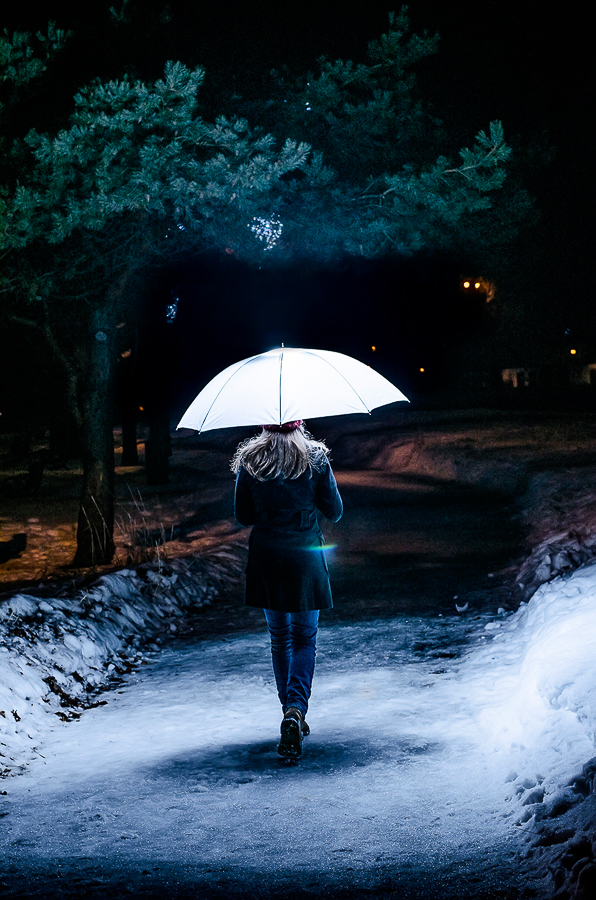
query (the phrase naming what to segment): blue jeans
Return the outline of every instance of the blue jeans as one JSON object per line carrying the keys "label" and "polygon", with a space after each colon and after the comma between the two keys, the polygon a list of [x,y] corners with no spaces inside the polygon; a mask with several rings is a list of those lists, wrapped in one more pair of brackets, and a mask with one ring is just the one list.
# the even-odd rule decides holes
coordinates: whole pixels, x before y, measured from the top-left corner
{"label": "blue jeans", "polygon": [[305,717],[307,711],[315,665],[316,643],[319,614],[319,610],[287,613],[264,609],[271,639],[271,648],[273,668],[279,697],[284,712],[291,707],[297,707]]}

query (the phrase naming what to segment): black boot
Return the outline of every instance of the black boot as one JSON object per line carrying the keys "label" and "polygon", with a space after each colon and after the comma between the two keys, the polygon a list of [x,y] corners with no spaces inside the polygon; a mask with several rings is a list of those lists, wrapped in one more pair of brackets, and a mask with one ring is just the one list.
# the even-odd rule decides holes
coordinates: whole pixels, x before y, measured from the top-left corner
{"label": "black boot", "polygon": [[285,713],[280,727],[281,737],[278,747],[278,752],[280,756],[290,759],[296,759],[300,757],[302,752],[302,743],[303,735],[309,733],[309,729],[300,710],[295,707],[290,707]]}

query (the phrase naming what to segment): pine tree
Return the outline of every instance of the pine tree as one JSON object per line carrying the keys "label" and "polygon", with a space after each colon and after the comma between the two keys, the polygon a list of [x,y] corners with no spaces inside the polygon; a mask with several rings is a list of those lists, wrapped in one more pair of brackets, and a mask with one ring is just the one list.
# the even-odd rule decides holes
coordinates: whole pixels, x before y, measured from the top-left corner
{"label": "pine tree", "polygon": [[178,254],[226,248],[246,260],[333,259],[348,255],[372,257],[501,240],[513,233],[528,203],[523,191],[509,190],[506,205],[495,200],[507,193],[506,171],[511,153],[498,121],[477,135],[471,147],[461,150],[457,163],[438,150],[445,144],[445,132],[416,95],[412,66],[438,46],[436,37],[411,35],[404,8],[378,42],[370,44],[367,64],[321,60],[318,74],[295,80],[279,75],[266,100],[234,98],[235,106],[248,110],[261,127],[250,128],[246,120],[232,115],[210,122],[200,117],[196,98],[204,77],[203,70],[169,62],[163,78],[150,83],[128,77],[90,85],[77,93],[69,127],[53,135],[30,132],[25,141],[31,159],[7,196],[2,236],[8,278],[4,287],[38,314],[38,320],[73,374],[84,443],[84,480],[79,517],[77,565],[91,565],[109,561],[113,553],[113,486],[112,395],[123,323],[135,323],[144,279],[165,260],[172,262]]}
{"label": "pine tree", "polygon": [[[240,217],[243,222],[250,221],[256,198],[271,191],[283,176],[306,163],[309,147],[287,140],[279,150],[272,137],[251,132],[244,120],[220,118],[208,124],[197,115],[197,93],[204,76],[201,68],[190,70],[178,62],[167,65],[164,78],[152,83],[125,79],[91,85],[77,94],[70,126],[53,137],[32,132],[26,138],[35,160],[30,175],[14,189],[3,225],[3,245],[14,274],[12,289],[44,303],[58,326],[50,329],[57,344],[56,331],[78,328],[84,339],[72,348],[73,368],[78,369],[84,460],[84,478],[78,523],[76,565],[87,566],[111,561],[113,553],[113,478],[112,410],[115,369],[119,353],[119,325],[136,316],[136,300],[143,277],[164,258],[191,246],[205,247],[225,239],[226,224]],[[53,251],[50,268],[43,277],[19,276],[19,259],[38,245]]]}
{"label": "pine tree", "polygon": [[344,255],[384,256],[388,254],[409,255],[423,248],[462,251],[497,245],[513,240],[531,205],[527,193],[507,176],[511,160],[511,148],[507,145],[500,121],[477,133],[470,147],[459,150],[458,159],[449,147],[448,131],[420,95],[415,76],[415,65],[438,50],[439,35],[412,34],[405,6],[398,14],[390,14],[388,32],[369,44],[366,62],[319,59],[317,71],[296,79],[288,72],[273,72],[270,85],[260,86],[260,95],[239,100],[236,96],[227,100],[277,136],[288,135],[315,148],[305,169],[288,177],[284,192],[270,211],[283,227],[283,239],[276,244],[276,257],[301,255],[331,259]]}

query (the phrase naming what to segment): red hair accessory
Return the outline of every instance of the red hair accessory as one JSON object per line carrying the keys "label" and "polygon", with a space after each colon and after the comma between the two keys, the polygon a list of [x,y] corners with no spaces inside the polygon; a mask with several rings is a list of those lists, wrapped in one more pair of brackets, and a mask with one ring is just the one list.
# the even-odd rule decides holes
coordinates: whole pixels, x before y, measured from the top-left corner
{"label": "red hair accessory", "polygon": [[279,425],[277,424],[267,424],[262,426],[264,430],[279,433],[286,433],[294,431],[300,428],[304,424],[302,420],[297,420],[295,421],[287,422]]}

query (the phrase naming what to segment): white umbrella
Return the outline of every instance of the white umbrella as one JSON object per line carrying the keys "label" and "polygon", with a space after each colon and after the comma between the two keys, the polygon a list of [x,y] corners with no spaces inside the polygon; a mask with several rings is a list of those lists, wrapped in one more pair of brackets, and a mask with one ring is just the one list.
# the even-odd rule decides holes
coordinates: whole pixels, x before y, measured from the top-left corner
{"label": "white umbrella", "polygon": [[397,401],[408,401],[403,393],[373,369],[353,358],[340,353],[323,350],[288,348],[281,347],[232,364],[210,381],[191,404],[177,426],[201,431],[249,425],[279,424],[302,419],[361,412],[368,413],[374,408]]}

